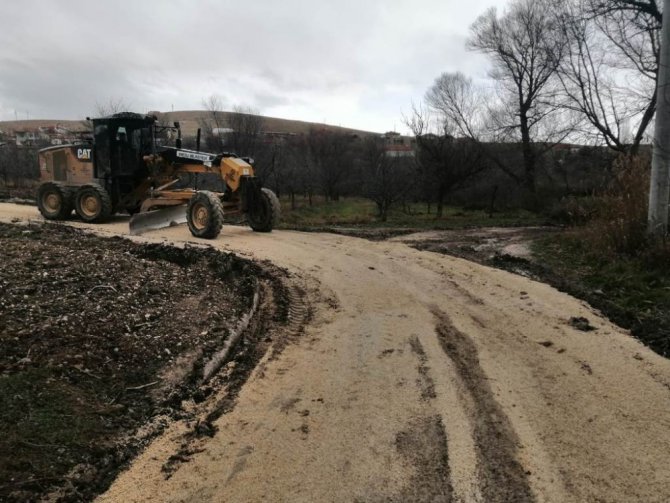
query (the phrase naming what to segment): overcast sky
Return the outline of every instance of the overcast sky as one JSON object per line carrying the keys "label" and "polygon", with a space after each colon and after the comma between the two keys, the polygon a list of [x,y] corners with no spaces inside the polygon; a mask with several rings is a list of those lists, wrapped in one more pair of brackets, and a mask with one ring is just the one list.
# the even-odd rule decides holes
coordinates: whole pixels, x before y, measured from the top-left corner
{"label": "overcast sky", "polygon": [[103,2],[89,0],[4,1],[0,15],[0,120],[48,118],[79,119],[95,113],[96,104],[120,99],[137,112],[200,109],[204,97],[219,95],[226,110],[237,104],[254,107],[264,115],[326,123],[376,131],[403,130],[402,112],[421,99],[426,89],[441,72],[459,70],[474,77],[485,77],[487,65],[485,58],[464,49],[470,23],[489,6],[503,6],[506,0],[304,0],[189,1],[142,0]]}

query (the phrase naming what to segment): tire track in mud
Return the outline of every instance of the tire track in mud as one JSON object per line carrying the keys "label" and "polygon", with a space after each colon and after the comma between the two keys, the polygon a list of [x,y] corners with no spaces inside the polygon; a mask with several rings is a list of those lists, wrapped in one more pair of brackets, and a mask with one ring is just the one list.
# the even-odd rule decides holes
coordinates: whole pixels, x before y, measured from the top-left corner
{"label": "tire track in mud", "polygon": [[430,369],[426,364],[428,360],[424,349],[417,336],[414,336],[409,339],[410,348],[417,356],[419,360],[419,365],[416,367],[420,377],[417,380],[417,385],[421,393],[421,399],[426,400],[436,398],[435,385],[429,374]]}
{"label": "tire track in mud", "polygon": [[210,382],[202,381],[211,394],[208,400],[199,405],[188,430],[181,440],[178,450],[168,458],[162,467],[165,479],[170,479],[182,464],[190,461],[194,455],[204,451],[206,443],[215,436],[218,429],[214,422],[221,416],[231,411],[236,405],[238,393],[255,370],[259,378],[263,378],[266,361],[277,357],[291,340],[302,333],[311,313],[304,289],[285,277],[284,271],[270,266],[265,279],[260,282],[256,294],[260,299],[247,326],[242,332],[242,337],[235,347],[239,346],[234,357],[230,358],[231,366],[217,370]]}
{"label": "tire track in mud", "polygon": [[477,471],[481,494],[487,503],[528,503],[536,501],[529,485],[528,475],[517,458],[517,446],[518,440],[509,420],[497,402],[479,362],[477,347],[470,338],[455,328],[447,315],[433,306],[432,311],[437,320],[436,331],[439,343],[448,357],[452,360],[464,389],[466,408],[472,422],[477,458]]}
{"label": "tire track in mud", "polygon": [[309,306],[305,300],[306,296],[306,292],[300,287],[296,285],[290,285],[287,290],[289,306],[287,329],[294,333],[298,333],[302,330],[308,319],[310,314]]}
{"label": "tire track in mud", "polygon": [[[307,298],[308,294],[306,290],[307,286],[295,284],[295,279],[290,283],[284,284],[287,304],[286,317],[282,331],[282,337],[277,340],[272,346],[268,361],[275,360],[293,339],[302,335],[307,324],[312,316],[312,307]],[[260,373],[264,372],[266,362],[261,362]]]}
{"label": "tire track in mud", "polygon": [[440,415],[420,418],[409,424],[407,429],[398,433],[396,437],[396,447],[401,455],[417,470],[406,487],[396,499],[391,497],[391,501],[406,502],[406,501],[440,503],[449,503],[453,501],[453,488],[451,484],[446,433]]}
{"label": "tire track in mud", "polygon": [[[396,434],[395,445],[398,452],[413,468],[414,472],[406,486],[397,494],[382,501],[403,502],[408,501],[438,503],[451,503],[454,499],[454,490],[452,485],[446,432],[441,415],[429,412],[424,416],[418,417],[410,421],[404,429]],[[411,350],[418,359],[416,384],[423,402],[429,402],[436,398],[435,385],[429,373],[430,369],[427,365],[428,357],[418,337],[414,335],[407,339]]]}

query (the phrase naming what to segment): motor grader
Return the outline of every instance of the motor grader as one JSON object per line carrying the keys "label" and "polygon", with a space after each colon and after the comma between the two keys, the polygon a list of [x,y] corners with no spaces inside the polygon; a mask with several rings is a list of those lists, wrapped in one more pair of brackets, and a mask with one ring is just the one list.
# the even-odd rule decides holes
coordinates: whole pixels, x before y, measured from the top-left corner
{"label": "motor grader", "polygon": [[[124,112],[91,120],[93,127],[93,142],[49,147],[39,151],[40,184],[37,193],[37,204],[42,215],[49,220],[68,219],[74,209],[78,217],[87,222],[103,222],[118,212],[124,211],[131,215],[130,232],[136,234],[149,230],[186,222],[193,236],[210,239],[217,237],[221,230],[225,215],[243,214],[253,231],[270,232],[277,221],[280,209],[276,194],[263,186],[255,175],[251,159],[239,157],[232,153],[213,154],[199,151],[200,131],[195,150],[182,149],[181,128],[176,121],[173,126],[159,125],[156,117]],[[215,180],[216,190],[198,190],[199,177]],[[176,136],[173,146],[163,145],[160,136]]]}

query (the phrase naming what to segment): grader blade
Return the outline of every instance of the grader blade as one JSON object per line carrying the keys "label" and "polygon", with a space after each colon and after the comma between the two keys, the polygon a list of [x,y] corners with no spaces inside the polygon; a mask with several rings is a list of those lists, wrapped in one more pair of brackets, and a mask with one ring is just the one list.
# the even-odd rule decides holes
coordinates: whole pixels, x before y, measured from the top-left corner
{"label": "grader blade", "polygon": [[186,205],[180,205],[178,206],[173,206],[162,209],[135,214],[130,220],[129,225],[131,235],[138,235],[148,231],[174,226],[185,223],[187,220]]}

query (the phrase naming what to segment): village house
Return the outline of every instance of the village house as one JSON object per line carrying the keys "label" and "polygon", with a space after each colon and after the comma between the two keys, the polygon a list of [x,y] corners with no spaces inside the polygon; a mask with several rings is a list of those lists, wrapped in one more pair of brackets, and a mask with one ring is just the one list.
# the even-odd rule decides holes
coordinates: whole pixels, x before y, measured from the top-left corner
{"label": "village house", "polygon": [[415,146],[416,142],[415,138],[401,135],[401,134],[394,131],[389,131],[380,136],[384,140],[385,144],[384,146],[386,154],[391,157],[415,157]]}

